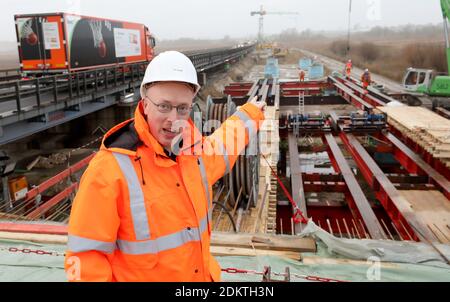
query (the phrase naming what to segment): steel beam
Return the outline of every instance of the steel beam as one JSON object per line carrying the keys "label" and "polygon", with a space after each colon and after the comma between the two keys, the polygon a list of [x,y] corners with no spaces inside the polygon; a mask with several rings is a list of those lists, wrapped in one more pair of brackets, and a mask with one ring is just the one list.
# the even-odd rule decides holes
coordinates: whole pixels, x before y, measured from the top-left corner
{"label": "steel beam", "polygon": [[437,186],[442,193],[450,200],[450,181],[448,180],[441,174],[423,160],[420,156],[415,153],[407,146],[391,133],[387,133],[385,136],[393,145],[395,147],[394,151],[394,155],[397,160],[407,169],[409,173],[419,174],[419,172],[424,173],[428,175],[433,184]]}
{"label": "steel beam", "polygon": [[344,193],[347,191],[347,187],[345,183],[344,182],[324,181],[304,181],[303,185],[305,193],[306,192],[337,192]]}
{"label": "steel beam", "polygon": [[345,100],[352,104],[356,107],[362,110],[372,110],[373,106],[355,94],[355,92],[350,88],[341,83],[336,79],[331,76],[327,78],[332,82],[335,87],[338,94],[342,96]]}
{"label": "steel beam", "polygon": [[410,204],[400,193],[357,139],[351,134],[341,131],[340,136],[343,141],[352,155],[360,170],[368,183],[375,192],[377,198],[381,203],[397,228],[401,234],[403,238],[408,239],[408,232],[416,241],[423,240],[428,240],[436,242],[436,238],[429,230],[427,226],[420,221],[412,209]]}
{"label": "steel beam", "polygon": [[36,219],[47,212],[48,211],[54,206],[56,205],[75,192],[78,187],[78,183],[73,183],[68,187],[63,190],[41,205],[27,215],[26,216],[27,219]]}
{"label": "steel beam", "polygon": [[373,239],[385,239],[387,237],[364,193],[358,183],[345,158],[337,144],[336,140],[332,134],[325,134],[325,138],[332,154],[349,190],[353,201],[367,228],[370,235]]}
{"label": "steel beam", "polygon": [[302,177],[304,181],[308,181],[312,182],[314,181],[331,182],[341,182],[344,180],[341,174],[330,174],[310,173],[302,173]]}
{"label": "steel beam", "polygon": [[390,132],[394,134],[396,137],[401,139],[412,151],[421,156],[422,159],[447,179],[450,180],[450,169],[438,158],[433,157],[433,155],[426,150],[421,146],[410,138],[403,135],[400,131],[393,127],[391,127]]}
{"label": "steel beam", "polygon": [[339,76],[338,81],[345,85],[351,89],[352,89],[355,94],[366,102],[372,105],[374,107],[383,106],[387,105],[385,104],[387,103],[377,98],[372,95],[365,92],[365,89],[352,82],[345,79]]}
{"label": "steel beam", "polygon": [[42,183],[38,186],[28,191],[25,200],[28,202],[32,201],[38,194],[40,194],[56,184],[60,182],[79,170],[83,168],[89,164],[90,160],[94,157],[96,153],[92,153],[92,154],[81,160],[63,171],[56,175],[48,179]]}
{"label": "steel beam", "polygon": [[[300,161],[299,157],[297,139],[293,133],[289,133],[288,140],[289,146],[290,166],[291,176],[291,180],[292,196],[296,205],[303,213],[304,217],[307,217],[307,213],[305,193],[303,185],[302,175],[300,167]],[[295,224],[295,233],[297,234],[301,232],[300,224]]]}
{"label": "steel beam", "polygon": [[[305,105],[344,105],[349,103],[339,95],[320,96],[322,95],[315,95],[311,96],[305,96]],[[280,103],[281,106],[298,106],[298,93],[294,96],[285,97],[281,96]]]}
{"label": "steel beam", "polygon": [[281,88],[281,93],[283,97],[295,96],[299,96],[300,92],[303,92],[305,96],[319,95],[322,93],[322,89],[319,87],[311,87],[309,88]]}

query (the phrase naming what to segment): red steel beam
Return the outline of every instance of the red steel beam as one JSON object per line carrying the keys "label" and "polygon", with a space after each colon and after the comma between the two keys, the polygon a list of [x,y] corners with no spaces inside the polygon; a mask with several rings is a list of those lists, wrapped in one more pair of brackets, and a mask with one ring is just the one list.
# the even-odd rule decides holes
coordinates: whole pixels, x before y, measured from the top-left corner
{"label": "red steel beam", "polygon": [[27,215],[26,214],[26,218],[33,219],[39,218],[40,216],[44,214],[51,208],[66,198],[74,191],[78,188],[78,183],[73,183],[73,184],[63,190],[54,196],[49,200],[38,207]]}
{"label": "red steel beam", "polygon": [[311,173],[302,173],[302,177],[304,181],[328,181],[339,182],[343,181],[343,179],[342,175],[337,173],[333,174],[329,174]]}
{"label": "red steel beam", "polygon": [[284,82],[280,83],[280,88],[284,89],[295,88],[311,88],[311,87],[324,89],[325,88],[332,88],[333,86],[329,83],[326,81],[306,81],[302,82],[296,81],[292,81],[294,82]]}
{"label": "red steel beam", "polygon": [[325,138],[332,154],[339,168],[347,186],[351,196],[348,200],[350,200],[350,208],[355,208],[358,212],[366,226],[370,235],[374,239],[385,239],[387,237],[363,191],[362,190],[357,181],[335,139],[332,134],[325,134]]}
{"label": "red steel beam", "polygon": [[[363,219],[353,197],[348,188],[344,193],[344,196],[347,203],[348,209],[349,209],[354,221],[362,221]],[[331,149],[330,145],[328,143],[324,143],[326,146],[328,155],[334,170],[336,172],[342,177],[345,182],[341,169],[338,163],[334,154]],[[359,234],[361,234],[362,238],[366,238],[366,228],[363,224],[357,223],[355,227],[357,228]],[[324,137],[321,139],[323,140],[326,138]]]}
{"label": "red steel beam", "polygon": [[[411,208],[409,203],[398,191],[392,183],[357,139],[351,134],[341,131],[339,135],[346,146],[352,155],[362,174],[370,186],[374,189],[376,197],[381,203],[401,234],[403,238],[408,239],[408,232],[416,241],[423,240],[437,241],[435,237],[430,231],[427,226],[422,223],[417,217]],[[415,232],[416,228],[420,232]]]}
{"label": "red steel beam", "polygon": [[347,187],[345,183],[343,182],[325,181],[327,182],[321,181],[304,181],[303,183],[303,187],[305,192],[337,192],[344,193],[347,191]]}
{"label": "red steel beam", "polygon": [[225,87],[245,87],[250,88],[255,83],[251,82],[234,82],[229,84]]}
{"label": "red steel beam", "polygon": [[384,135],[394,147],[394,153],[393,153],[395,157],[409,173],[420,174],[424,174],[428,175],[433,184],[438,187],[441,192],[450,200],[450,181],[448,180],[441,174],[423,160],[420,156],[416,154],[396,137],[392,133],[388,133]]}
{"label": "red steel beam", "polygon": [[[297,207],[302,211],[304,216],[307,217],[306,201],[304,188],[303,186],[302,173],[300,167],[300,163],[298,149],[297,138],[293,133],[289,133],[288,139],[290,162],[291,180],[292,196]],[[295,224],[295,234],[301,233],[300,224]]]}
{"label": "red steel beam", "polygon": [[372,110],[373,106],[355,94],[353,90],[350,88],[339,82],[339,81],[332,77],[328,77],[328,79],[332,82],[335,87],[336,90],[343,98],[356,107],[362,110]]}
{"label": "red steel beam", "polygon": [[95,153],[92,154],[73,165],[56,175],[48,179],[42,183],[38,186],[30,190],[25,197],[26,201],[30,201],[31,200],[41,193],[63,180],[82,168],[86,166],[95,155]]}
{"label": "red steel beam", "polygon": [[412,151],[421,156],[422,159],[447,179],[450,180],[450,169],[438,158],[433,157],[433,155],[426,150],[421,146],[408,137],[403,135],[399,130],[393,127],[390,127],[390,132],[394,134],[398,138],[406,144]]}
{"label": "red steel beam", "polygon": [[366,92],[364,88],[360,87],[354,83],[343,78],[339,77],[338,80],[340,82],[351,89],[355,94],[361,98],[366,102],[372,105],[373,107],[384,106],[386,105],[386,103],[371,95]]}
{"label": "red steel beam", "polygon": [[[377,89],[373,87],[369,86],[367,89],[369,93],[376,96],[373,97],[379,97],[379,100],[381,100],[385,103],[388,103],[394,101],[398,101],[398,99],[402,99],[403,97],[394,93],[388,94],[383,93]],[[357,87],[362,88],[362,83],[357,79],[353,77],[351,77],[349,81],[349,82],[353,84]]]}
{"label": "red steel beam", "polygon": [[235,97],[241,97],[246,95],[248,91],[248,89],[225,89],[224,92],[224,94],[229,95]]}
{"label": "red steel beam", "polygon": [[250,90],[253,87],[254,83],[232,83],[224,87],[224,94],[230,95],[233,96],[245,96]]}
{"label": "red steel beam", "polygon": [[302,92],[303,92],[305,96],[319,95],[323,92],[322,91],[320,87],[316,87],[314,88],[281,88],[282,97],[283,95],[284,97],[291,96],[299,96],[301,91]]}

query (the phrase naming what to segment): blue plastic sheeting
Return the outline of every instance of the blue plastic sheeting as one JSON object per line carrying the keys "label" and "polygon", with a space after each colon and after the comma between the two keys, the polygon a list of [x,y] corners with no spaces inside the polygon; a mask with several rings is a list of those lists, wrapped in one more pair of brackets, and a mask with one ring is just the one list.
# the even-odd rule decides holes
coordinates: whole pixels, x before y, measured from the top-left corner
{"label": "blue plastic sheeting", "polygon": [[299,68],[306,71],[306,70],[310,69],[309,68],[312,64],[312,60],[309,58],[303,58],[299,60]]}
{"label": "blue plastic sheeting", "polygon": [[314,63],[313,65],[309,67],[308,71],[308,75],[309,79],[315,79],[322,78],[324,75],[324,68],[323,64],[318,63]]}
{"label": "blue plastic sheeting", "polygon": [[[296,282],[306,282],[305,276],[316,276],[336,279],[344,281],[407,281],[411,282],[422,281],[450,281],[450,270],[448,265],[435,266],[420,264],[383,262],[377,263],[373,260],[353,261],[339,255],[330,250],[328,246],[319,241],[317,248],[317,253],[302,253],[302,262],[276,256],[226,256],[216,257],[222,268],[235,268],[262,272],[265,266],[270,266],[273,273],[284,273],[286,267],[290,267],[291,281]],[[0,239],[0,282],[10,281],[33,282],[67,282],[63,264],[64,258],[61,254],[57,256],[49,255],[40,255],[32,253],[9,252],[8,247],[23,248],[35,250],[53,251],[62,254],[66,249],[66,245],[46,244],[38,244],[30,242],[7,240]],[[231,273],[222,272],[222,280],[227,282],[240,281],[262,281],[262,276],[258,274]],[[272,276],[276,279],[282,279],[282,277]]]}

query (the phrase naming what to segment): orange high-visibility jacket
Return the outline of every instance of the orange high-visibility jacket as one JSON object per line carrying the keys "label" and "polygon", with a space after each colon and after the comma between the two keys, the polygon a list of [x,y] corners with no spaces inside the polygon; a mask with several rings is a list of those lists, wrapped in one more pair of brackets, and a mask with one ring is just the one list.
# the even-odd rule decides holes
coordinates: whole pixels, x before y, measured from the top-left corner
{"label": "orange high-visibility jacket", "polygon": [[367,84],[367,87],[371,82],[371,76],[369,72],[364,72],[361,77],[361,82],[364,82],[362,83]]}
{"label": "orange high-visibility jacket", "polygon": [[[68,249],[66,253],[65,266],[69,281],[220,281],[221,268],[210,253],[212,194],[212,185],[233,167],[238,155],[258,130],[264,116],[261,110],[252,104],[245,104],[229,118],[210,136],[202,137],[188,146],[183,145],[178,156],[170,158],[151,134],[144,116],[142,102],[136,108],[135,117],[112,128],[105,136],[100,150],[90,163],[81,180],[79,189],[73,204],[69,224]],[[239,134],[245,137],[245,143],[227,147],[226,142],[236,142]],[[193,123],[189,120],[192,130],[199,134]]]}
{"label": "orange high-visibility jacket", "polygon": [[346,64],[346,70],[351,71],[352,67],[352,63],[348,62]]}

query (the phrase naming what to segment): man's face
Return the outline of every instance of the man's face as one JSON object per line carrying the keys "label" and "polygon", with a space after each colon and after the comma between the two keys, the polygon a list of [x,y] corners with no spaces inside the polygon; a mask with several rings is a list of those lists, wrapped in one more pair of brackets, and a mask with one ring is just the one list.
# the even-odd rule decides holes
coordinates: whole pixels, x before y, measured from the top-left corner
{"label": "man's face", "polygon": [[169,148],[173,139],[181,132],[180,129],[174,129],[177,120],[189,120],[189,114],[183,115],[178,114],[176,108],[172,108],[171,112],[165,113],[160,112],[156,104],[165,104],[173,106],[177,106],[184,105],[191,106],[195,95],[193,89],[187,84],[179,82],[159,82],[152,85],[147,89],[146,98],[144,98],[144,112],[146,116],[150,131],[157,141],[164,147]]}

